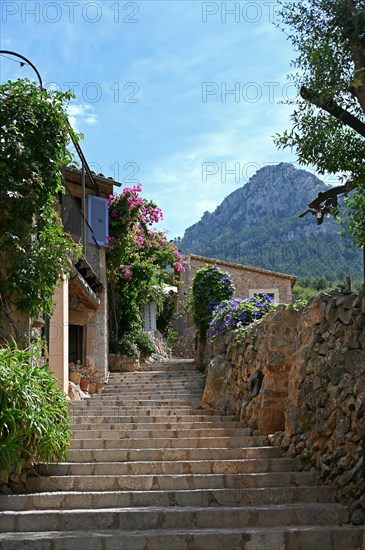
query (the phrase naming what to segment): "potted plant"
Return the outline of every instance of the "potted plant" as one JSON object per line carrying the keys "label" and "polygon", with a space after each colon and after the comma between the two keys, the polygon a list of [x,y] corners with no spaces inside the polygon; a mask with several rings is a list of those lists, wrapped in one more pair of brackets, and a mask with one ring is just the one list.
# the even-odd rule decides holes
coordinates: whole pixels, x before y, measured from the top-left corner
{"label": "potted plant", "polygon": [[[100,379],[97,371],[93,365],[89,364],[82,367],[81,371],[80,369],[81,377],[80,386],[83,391],[86,391],[91,394],[96,393],[97,389],[97,383]],[[85,387],[85,390],[82,388]]]}
{"label": "potted plant", "polygon": [[69,380],[77,385],[80,385],[81,375],[80,370],[82,367],[80,361],[76,361],[78,362],[70,362],[69,365]]}

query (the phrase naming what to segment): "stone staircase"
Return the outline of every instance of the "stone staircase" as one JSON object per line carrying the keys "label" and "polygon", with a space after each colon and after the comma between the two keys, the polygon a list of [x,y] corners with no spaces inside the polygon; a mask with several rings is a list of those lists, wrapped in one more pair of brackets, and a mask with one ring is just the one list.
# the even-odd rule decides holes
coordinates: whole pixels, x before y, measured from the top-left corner
{"label": "stone staircase", "polygon": [[282,456],[282,448],[269,446],[266,437],[254,436],[232,417],[206,413],[198,408],[203,389],[202,378],[190,362],[177,362],[166,364],[154,364],[139,372],[111,374],[109,385],[100,393],[88,400],[71,403],[73,439],[67,462],[39,467],[39,476],[29,479],[29,494],[0,496],[0,550],[220,550],[360,550],[362,546],[362,528],[348,525],[348,510],[335,501],[332,487],[318,485],[315,472],[299,471],[296,462]]}

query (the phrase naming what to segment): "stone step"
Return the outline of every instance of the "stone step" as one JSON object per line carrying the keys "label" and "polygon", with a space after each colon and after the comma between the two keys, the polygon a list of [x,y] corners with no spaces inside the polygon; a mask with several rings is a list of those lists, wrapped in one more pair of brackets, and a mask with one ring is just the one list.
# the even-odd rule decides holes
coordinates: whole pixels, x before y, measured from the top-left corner
{"label": "stone step", "polygon": [[[149,399],[121,399],[117,405],[114,401],[102,401],[90,399],[90,405],[85,405],[73,406],[69,408],[70,413],[79,411],[84,414],[91,410],[113,410],[117,409],[128,410],[137,408],[142,411],[146,411],[146,415],[153,407],[153,410],[163,409],[166,413],[166,409],[170,409],[169,414],[181,414],[185,411],[189,414],[196,414],[197,407],[199,404],[200,398],[186,398],[176,397],[176,399],[154,399],[153,397]],[[204,413],[200,408],[200,414]]]}
{"label": "stone step", "polygon": [[152,389],[148,392],[141,392],[137,390],[125,391],[126,390],[120,391],[116,388],[108,388],[101,394],[94,394],[93,402],[109,398],[123,400],[121,401],[136,400],[140,400],[169,401],[174,402],[177,400],[181,400],[189,398],[201,399],[203,394],[201,390],[196,391],[182,390],[179,392],[157,392]]}
{"label": "stone step", "polygon": [[145,530],[162,528],[167,529],[213,529],[219,524],[221,529],[252,527],[274,527],[279,524],[288,525],[328,525],[345,523],[348,519],[348,513],[345,507],[336,503],[290,503],[290,505],[279,505],[228,507],[221,506],[211,507],[148,507],[99,509],[51,510],[17,512],[9,511],[2,512],[0,532],[52,531],[65,531],[98,529]]}
{"label": "stone step", "polygon": [[0,550],[34,550],[80,550],[84,548],[90,550],[158,550],[188,550],[194,548],[201,550],[221,550],[225,547],[230,549],[269,550],[360,550],[362,543],[362,531],[361,527],[313,526],[296,526],[292,527],[261,528],[257,527],[241,529],[207,529],[179,530],[125,531],[110,529],[105,531],[99,530],[84,531],[56,532],[38,533],[8,533],[0,534]]}
{"label": "stone step", "polygon": [[51,476],[30,477],[28,481],[28,492],[52,491],[91,491],[132,490],[158,490],[217,489],[242,487],[249,488],[261,488],[275,486],[282,487],[304,485],[317,485],[318,475],[312,472],[302,471],[304,472],[284,472],[229,474],[172,474],[150,475],[111,475]]}
{"label": "stone step", "polygon": [[298,471],[296,460],[285,457],[281,447],[268,446],[268,437],[255,435],[233,416],[223,416],[220,411],[206,411],[199,408],[204,381],[192,362],[174,360],[167,363],[142,365],[142,370],[131,373],[112,373],[108,383],[101,392],[84,401],[70,404],[73,438],[66,462],[38,466],[39,474],[28,479],[27,495],[0,495],[0,550],[147,550],[215,550],[219,548],[256,550],[360,550],[362,538],[362,528],[348,526],[349,510],[335,502],[335,488],[321,485],[315,471]]}
{"label": "stone step", "polygon": [[67,462],[116,462],[129,461],[157,461],[161,460],[172,461],[197,460],[219,460],[250,459],[254,458],[261,459],[282,457],[282,449],[279,447],[267,447],[225,448],[171,449],[166,448],[162,449],[146,448],[148,449],[123,449],[102,447],[103,443],[98,447],[89,447],[89,443],[94,443],[94,440],[80,440],[78,447],[72,446],[68,453]]}
{"label": "stone step", "polygon": [[[172,393],[175,389],[173,381],[168,385],[162,381],[157,381],[153,384],[136,383],[130,384],[122,382],[120,383],[110,383],[106,385],[98,392],[97,396],[105,396],[111,391],[124,394],[139,392],[145,392],[147,391],[165,393]],[[199,383],[186,383],[186,384],[176,387],[176,391],[193,391],[203,393],[204,387]]]}
{"label": "stone step", "polygon": [[102,391],[109,387],[117,387],[122,389],[127,388],[135,388],[148,389],[156,387],[162,390],[166,390],[186,388],[199,388],[204,387],[204,380],[200,376],[192,377],[190,376],[185,378],[179,377],[180,378],[172,377],[153,377],[149,376],[144,378],[132,379],[129,376],[119,380],[109,380],[107,384],[103,386]]}
{"label": "stone step", "polygon": [[106,386],[104,388],[110,385],[114,385],[133,387],[134,385],[139,386],[152,387],[160,383],[164,387],[175,384],[177,388],[183,386],[200,385],[204,385],[205,379],[198,373],[195,375],[190,373],[186,375],[182,375],[181,373],[176,374],[166,373],[168,374],[155,373],[148,373],[142,376],[139,372],[137,376],[130,375],[126,373],[125,375],[120,375],[119,378],[114,377],[109,379]]}
{"label": "stone step", "polygon": [[170,390],[176,387],[176,389],[187,388],[200,388],[204,386],[204,378],[197,376],[190,376],[183,377],[180,375],[176,376],[166,375],[152,376],[148,375],[143,377],[133,378],[127,377],[114,380],[109,379],[102,389],[102,392],[109,387],[117,387],[122,389],[127,388],[148,389],[153,388]]}
{"label": "stone step", "polygon": [[[146,365],[140,368],[139,372],[143,373],[156,372],[164,372],[195,373],[197,372],[196,367],[191,364],[172,364],[174,363],[169,364],[159,363],[158,366],[156,364]],[[118,374],[117,372],[112,374]]]}
{"label": "stone step", "polygon": [[93,529],[86,531],[51,532],[37,533],[6,533],[0,534],[0,550],[65,550],[144,550],[190,550],[194,548],[198,550],[221,550],[225,548],[232,550],[240,549],[253,550],[360,550],[362,546],[362,528],[346,526],[304,526],[262,527],[252,527],[229,529],[214,528],[210,529],[157,529],[146,531],[130,531],[110,529],[105,530]]}
{"label": "stone step", "polygon": [[[191,422],[214,422],[229,423],[229,419],[224,417],[216,416],[204,416],[200,414],[194,414],[184,415],[176,414],[172,410],[170,415],[168,411],[164,411],[152,410],[151,414],[148,414],[148,411],[141,411],[137,409],[133,411],[133,415],[126,415],[123,410],[121,415],[116,414],[111,416],[92,416],[94,423],[99,424],[109,423],[114,421],[124,423],[132,423],[134,424],[139,422],[144,423],[148,422],[169,423],[176,423],[183,424]],[[76,423],[79,423],[80,419],[81,418],[75,417]],[[87,418],[86,414],[83,418]]]}
{"label": "stone step", "polygon": [[106,397],[110,397],[124,402],[127,401],[152,401],[150,400],[156,401],[171,402],[171,405],[175,405],[176,401],[193,398],[197,400],[201,399],[203,392],[182,391],[180,392],[164,392],[158,393],[153,391],[149,392],[121,392],[111,389],[105,391],[104,395],[93,399],[93,401],[102,401]]}
{"label": "stone step", "polygon": [[[264,446],[267,442],[267,438],[262,436],[249,437],[245,436],[239,437],[230,436],[226,437],[198,437],[170,439],[171,438],[155,438],[152,443],[151,440],[143,438],[132,438],[134,437],[119,439],[117,448],[124,449],[147,449],[152,447],[156,449],[172,448],[179,449],[190,449],[211,447],[224,448],[238,448],[252,446]],[[113,439],[111,440],[114,442],[117,440]]]}
{"label": "stone step", "polygon": [[122,400],[118,406],[114,402],[102,401],[98,401],[90,399],[90,405],[71,406],[69,409],[70,414],[79,412],[86,415],[89,411],[102,411],[107,410],[113,411],[116,409],[130,411],[137,410],[146,414],[151,414],[151,411],[159,413],[161,409],[166,414],[172,415],[183,414],[207,414],[199,408],[200,398],[183,398],[185,399],[179,398],[173,399],[147,399],[143,400],[139,399],[130,399]]}
{"label": "stone step", "polygon": [[108,424],[93,422],[86,425],[79,423],[70,424],[74,431],[75,435],[80,434],[84,431],[93,432],[101,430],[105,432],[109,437],[111,432],[116,430],[119,433],[129,433],[135,430],[166,430],[166,431],[179,429],[188,430],[219,428],[226,429],[235,428],[241,428],[243,435],[252,433],[250,429],[243,428],[241,422],[234,422],[230,423],[220,422],[187,422],[181,423],[171,420],[168,422],[159,422],[157,418],[152,420],[154,421],[146,422],[145,421],[136,423],[124,421],[124,425],[122,428],[120,422],[114,424],[108,423]]}
{"label": "stone step", "polygon": [[124,450],[149,450],[147,449],[160,450],[169,449],[174,450],[211,449],[209,448],[226,449],[228,445],[235,452],[245,447],[260,448],[267,445],[267,440],[266,436],[218,437],[195,437],[176,438],[172,439],[168,438],[155,438],[150,440],[145,438],[121,437],[118,431],[111,431],[110,433],[100,432],[101,436],[99,437],[90,429],[90,439],[79,438],[78,440],[74,439],[76,448],[72,445],[71,449],[79,448],[82,443],[86,449],[120,449],[122,454]]}
{"label": "stone step", "polygon": [[237,458],[232,460],[226,459],[217,460],[215,459],[172,461],[124,461],[82,462],[64,462],[56,464],[39,464],[36,471],[41,475],[50,476],[111,475],[140,475],[183,474],[225,474],[248,473],[275,472],[291,472],[295,469],[296,463],[295,459],[285,458],[272,459],[268,458],[263,459],[261,458],[239,459]]}
{"label": "stone step", "polygon": [[[70,414],[90,414],[90,412],[104,411],[113,413],[117,410],[132,412],[135,410],[142,414],[150,415],[152,410],[155,413],[164,413],[170,415],[197,414],[197,407],[199,404],[200,399],[190,398],[192,399],[179,399],[174,400],[138,400],[124,400],[118,406],[111,402],[95,401],[90,403],[90,405],[78,406],[74,406],[69,409]],[[202,410],[200,410],[200,414],[202,414]]]}
{"label": "stone step", "polygon": [[[193,421],[193,416],[191,422],[184,420],[180,420],[181,417],[169,417],[163,416],[139,417],[142,420],[138,421],[138,417],[135,416],[119,416],[115,415],[114,417],[106,416],[108,417],[100,416],[81,417],[75,416],[71,422],[71,427],[82,424],[85,429],[85,424],[90,425],[90,429],[99,429],[99,427],[106,429],[111,426],[121,427],[121,425],[125,427],[125,429],[139,429],[140,425],[150,424],[161,425],[165,424],[170,426],[177,425],[181,426],[187,429],[190,424],[196,424],[198,423]],[[137,426],[137,428],[130,428],[130,424]],[[82,422],[82,418],[84,418],[84,423]],[[199,423],[203,423],[201,419]]]}
{"label": "stone step", "polygon": [[101,390],[101,396],[106,390],[111,388],[123,391],[127,390],[136,391],[148,391],[155,390],[159,391],[188,390],[193,389],[191,390],[201,391],[204,386],[203,382],[198,379],[189,380],[189,379],[177,381],[173,379],[165,379],[161,378],[153,381],[147,380],[140,380],[130,381],[126,380],[116,381],[110,381],[106,384],[105,384]]}
{"label": "stone step", "polygon": [[[136,389],[126,390],[124,387],[123,390],[113,387],[108,388],[101,393],[96,394],[93,400],[107,400],[114,399],[108,394],[112,391],[116,393],[120,397],[113,397],[117,400],[121,401],[131,396],[144,396],[142,397],[156,396],[161,399],[169,398],[179,396],[190,396],[195,394],[201,396],[203,392],[200,388],[194,389],[181,389],[176,391],[170,390],[160,391],[157,389],[151,388],[144,390]],[[76,402],[76,404],[84,402],[82,401]],[[75,402],[74,402],[69,403],[74,406]]]}
{"label": "stone step", "polygon": [[147,374],[149,375],[135,377],[127,376],[121,377],[118,379],[109,379],[107,383],[103,388],[104,389],[110,386],[117,386],[122,388],[127,387],[145,387],[143,388],[157,387],[160,383],[161,388],[168,389],[174,387],[178,388],[185,387],[199,387],[204,385],[204,379],[199,375],[178,376],[166,375],[155,375]]}
{"label": "stone step", "polygon": [[129,373],[111,373],[108,382],[110,383],[119,382],[123,380],[127,379],[132,382],[142,380],[151,380],[152,382],[159,379],[164,380],[169,380],[176,379],[185,381],[190,380],[202,380],[203,378],[201,374],[197,370],[191,369],[183,369],[157,370],[153,372],[149,371],[137,371]]}
{"label": "stone step", "polygon": [[[216,428],[194,429],[166,429],[168,428],[160,430],[141,430],[137,429],[127,430],[120,430],[118,434],[113,437],[126,438],[133,437],[138,439],[147,438],[152,440],[156,438],[159,439],[168,437],[169,438],[174,439],[182,437],[186,438],[193,435],[198,438],[203,437],[219,437],[223,436],[230,437],[234,436],[237,437],[245,435],[249,436],[251,430],[242,428]],[[77,445],[73,448],[79,448],[81,439],[91,437],[87,430],[83,430],[81,435],[78,431],[78,439],[74,439],[71,443],[71,449],[74,443]],[[99,437],[103,438],[103,433],[101,432]],[[110,430],[105,435],[110,436]],[[274,449],[274,447],[269,447],[270,449]]]}
{"label": "stone step", "polygon": [[[172,375],[172,376],[180,374],[187,376],[196,374],[201,375],[194,366],[190,365],[165,365],[161,364],[157,367],[152,367],[140,369],[132,372],[134,376],[138,375],[147,376],[152,373],[154,374],[167,375]],[[130,374],[126,372],[119,372],[117,371],[110,373],[110,378],[114,379],[121,375]]]}
{"label": "stone step", "polygon": [[110,491],[98,492],[84,491],[37,493],[17,495],[0,495],[0,510],[24,511],[28,510],[75,509],[113,508],[117,507],[178,506],[233,506],[242,505],[247,506],[273,504],[287,504],[293,502],[335,502],[335,492],[334,488],[327,486],[303,486],[252,488],[233,488],[162,491]]}

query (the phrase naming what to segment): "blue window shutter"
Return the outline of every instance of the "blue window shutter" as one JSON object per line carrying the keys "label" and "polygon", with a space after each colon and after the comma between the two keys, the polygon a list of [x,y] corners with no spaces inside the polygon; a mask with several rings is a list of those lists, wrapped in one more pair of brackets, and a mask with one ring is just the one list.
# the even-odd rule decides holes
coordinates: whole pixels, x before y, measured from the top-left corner
{"label": "blue window shutter", "polygon": [[108,200],[103,198],[91,195],[88,195],[88,222],[91,227],[92,231],[88,230],[88,243],[95,244],[94,240],[101,246],[106,244],[108,233]]}

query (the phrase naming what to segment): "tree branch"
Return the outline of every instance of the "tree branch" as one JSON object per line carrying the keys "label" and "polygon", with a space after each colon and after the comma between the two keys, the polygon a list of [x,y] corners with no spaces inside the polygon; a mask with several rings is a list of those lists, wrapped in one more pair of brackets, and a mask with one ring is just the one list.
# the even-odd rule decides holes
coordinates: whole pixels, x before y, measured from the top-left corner
{"label": "tree branch", "polygon": [[323,192],[318,193],[318,197],[308,204],[309,209],[299,215],[300,218],[304,217],[306,214],[311,213],[316,216],[318,225],[322,225],[325,214],[329,214],[336,215],[338,212],[338,196],[344,194],[348,193],[353,187],[350,181],[344,185],[333,187]]}
{"label": "tree branch", "polygon": [[302,98],[308,101],[318,107],[324,110],[339,120],[344,124],[350,127],[363,137],[365,137],[365,124],[349,112],[336,104],[332,98],[321,98],[312,91],[304,86],[302,86],[300,90],[300,94]]}
{"label": "tree branch", "polygon": [[333,187],[324,192],[319,192],[317,198],[312,201],[312,202],[308,204],[309,208],[316,209],[320,208],[322,203],[327,200],[331,199],[332,201],[336,199],[338,195],[345,194],[351,190],[350,185],[346,184],[345,185]]}

